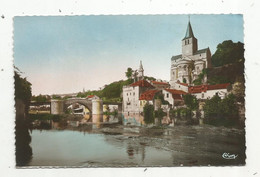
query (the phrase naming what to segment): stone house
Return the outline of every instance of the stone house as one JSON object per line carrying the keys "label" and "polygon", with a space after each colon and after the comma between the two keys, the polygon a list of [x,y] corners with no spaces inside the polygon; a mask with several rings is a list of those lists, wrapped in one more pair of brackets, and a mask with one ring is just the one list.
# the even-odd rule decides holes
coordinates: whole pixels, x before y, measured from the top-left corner
{"label": "stone house", "polygon": [[182,106],[184,105],[184,101],[182,97],[182,95],[186,95],[188,93],[181,90],[169,89],[164,89],[162,92],[164,96],[164,100],[169,102],[169,103],[172,107],[173,108],[177,106]]}
{"label": "stone house", "polygon": [[153,87],[148,81],[144,80],[140,80],[127,86],[124,86],[123,89],[123,100],[122,102],[123,114],[128,115],[133,115],[140,114],[143,110],[141,106],[140,108],[140,104],[139,99],[141,94],[148,90],[154,89],[154,85]]}

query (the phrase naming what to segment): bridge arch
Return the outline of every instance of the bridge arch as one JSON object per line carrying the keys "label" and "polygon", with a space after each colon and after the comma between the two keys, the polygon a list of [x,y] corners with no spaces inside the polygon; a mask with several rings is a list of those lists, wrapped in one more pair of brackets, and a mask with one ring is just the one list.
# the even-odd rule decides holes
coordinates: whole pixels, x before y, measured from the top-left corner
{"label": "bridge arch", "polygon": [[86,100],[88,99],[82,99],[79,98],[75,99],[69,99],[64,101],[64,111],[66,111],[70,105],[76,104],[77,103],[83,105],[88,109],[91,114],[92,112],[92,101]]}
{"label": "bridge arch", "polygon": [[72,99],[62,100],[51,100],[51,114],[64,114],[67,110],[70,105],[78,103],[78,104],[83,105],[89,110],[90,114],[103,114],[103,102],[101,99],[97,99],[89,100],[85,98],[70,98]]}

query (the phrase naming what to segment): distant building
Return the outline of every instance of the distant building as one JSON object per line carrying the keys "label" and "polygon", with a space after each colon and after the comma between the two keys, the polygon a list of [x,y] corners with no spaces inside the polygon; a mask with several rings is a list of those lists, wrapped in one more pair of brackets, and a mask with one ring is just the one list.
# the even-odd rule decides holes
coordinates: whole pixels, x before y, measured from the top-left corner
{"label": "distant building", "polygon": [[178,106],[182,106],[184,105],[184,101],[182,97],[182,95],[186,95],[188,93],[181,90],[169,89],[164,89],[162,92],[164,96],[164,100],[170,102],[168,103],[172,105],[172,107]]}
{"label": "distant building", "polygon": [[160,90],[168,88],[170,88],[170,84],[166,82],[156,81],[151,81],[151,83],[155,88]]}
{"label": "distant building", "polygon": [[189,87],[189,93],[196,96],[197,99],[209,99],[213,97],[215,95],[217,95],[222,99],[230,93],[231,88],[231,84],[227,83],[226,84],[208,85],[202,85]]}
{"label": "distant building", "polygon": [[[202,71],[205,68],[211,68],[211,53],[209,48],[198,50],[198,44],[197,40],[194,36],[191,25],[189,20],[188,24],[185,37],[182,40],[182,54],[173,56],[171,59],[171,71],[170,78],[171,76],[170,83],[171,87],[176,89],[176,84],[177,82],[182,83],[192,84],[194,80],[198,78],[198,76]],[[203,82],[205,83],[207,82],[207,78],[205,77]]]}
{"label": "distant building", "polygon": [[88,95],[86,98],[90,101],[97,99],[101,99],[97,96],[95,95]]}
{"label": "distant building", "polygon": [[154,85],[153,87],[148,81],[144,80],[140,80],[136,82],[127,86],[124,86],[123,89],[123,113],[128,115],[133,114],[138,114],[143,111],[142,108],[140,108],[139,98],[142,93],[148,90],[154,89]]}

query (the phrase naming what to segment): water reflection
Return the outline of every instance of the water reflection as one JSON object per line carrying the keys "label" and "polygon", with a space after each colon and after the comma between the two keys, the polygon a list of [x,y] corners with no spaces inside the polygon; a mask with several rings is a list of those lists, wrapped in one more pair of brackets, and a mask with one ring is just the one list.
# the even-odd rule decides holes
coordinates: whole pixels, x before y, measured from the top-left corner
{"label": "water reflection", "polygon": [[141,126],[162,126],[166,125],[171,126],[173,127],[177,119],[171,118],[168,116],[163,116],[162,118],[156,117],[154,118],[154,122],[152,123],[146,123],[144,120],[144,116],[140,114],[133,114],[127,115],[129,114],[123,114],[123,118],[122,119],[123,125]]}
{"label": "water reflection", "polygon": [[116,124],[122,123],[121,122],[121,117],[117,116],[109,115],[91,115],[93,116],[87,115],[85,115],[81,117],[77,117],[66,119],[68,118],[64,118],[57,120],[36,120],[32,122],[33,128],[33,129],[46,130],[53,129],[60,130],[72,128],[77,128],[85,126],[91,126],[92,129],[98,129],[103,127],[107,125]]}
{"label": "water reflection", "polygon": [[[86,167],[133,166],[179,166],[181,163],[187,166],[202,165],[209,165],[244,164],[245,155],[244,152],[244,132],[237,130],[233,130],[221,127],[219,128],[205,125],[199,126],[180,126],[172,127],[177,121],[166,116],[161,118],[155,118],[154,123],[148,125],[144,123],[142,115],[117,117],[104,115],[95,116],[65,119],[57,121],[46,121],[43,123],[35,122],[34,125],[43,126],[32,132],[32,144],[34,156],[30,165],[50,166],[54,165],[63,166],[81,166]],[[240,159],[236,161],[226,161],[221,158],[222,151],[226,151],[238,154]],[[53,131],[48,131],[50,126]],[[48,146],[51,142],[52,146]]]}

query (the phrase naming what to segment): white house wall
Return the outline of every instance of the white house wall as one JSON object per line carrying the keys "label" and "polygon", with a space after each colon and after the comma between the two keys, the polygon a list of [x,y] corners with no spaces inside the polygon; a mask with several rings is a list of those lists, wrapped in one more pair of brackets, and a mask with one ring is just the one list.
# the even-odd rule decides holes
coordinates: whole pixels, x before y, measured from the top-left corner
{"label": "white house wall", "polygon": [[[174,107],[174,100],[171,93],[165,90],[162,91],[162,92],[164,96],[164,100],[167,101]],[[168,98],[167,96],[168,93]]]}
{"label": "white house wall", "polygon": [[195,95],[197,99],[208,99],[212,98],[217,92],[218,94],[222,100],[228,93],[227,89],[217,89],[215,90],[207,90],[207,92],[198,93],[194,93],[191,95]]}
{"label": "white house wall", "polygon": [[[123,111],[126,113],[132,114],[133,113],[139,113],[139,109],[140,105],[139,100],[139,86],[134,86],[136,87],[127,86],[129,87],[124,87],[123,90]],[[129,105],[127,104],[130,103]]]}

